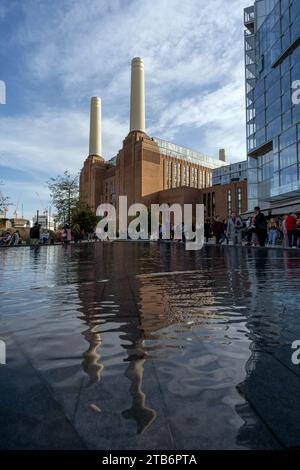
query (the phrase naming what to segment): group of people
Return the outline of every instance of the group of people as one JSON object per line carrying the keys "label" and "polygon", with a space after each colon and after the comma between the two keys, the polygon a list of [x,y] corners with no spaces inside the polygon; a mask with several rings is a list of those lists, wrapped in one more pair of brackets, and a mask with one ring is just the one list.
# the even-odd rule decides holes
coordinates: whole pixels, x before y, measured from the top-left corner
{"label": "group of people", "polygon": [[49,242],[53,244],[54,240],[53,236],[51,236],[51,232],[44,228],[37,222],[36,221],[32,228],[31,226],[30,233],[30,244],[33,245],[46,244]]}
{"label": "group of people", "polygon": [[[229,243],[236,245],[242,245],[243,241],[247,246],[263,246],[267,243],[272,246],[279,245],[285,248],[300,248],[300,217],[292,213],[286,215],[282,218],[278,217],[274,217],[270,210],[267,216],[261,211],[259,207],[254,208],[255,215],[248,218],[246,222],[238,215],[234,211],[227,220],[223,220],[217,215],[213,222],[206,220],[204,224],[204,236],[207,243],[211,237],[215,238],[216,244]],[[93,241],[96,237],[95,230],[91,230],[86,233],[78,226],[71,229],[70,225],[65,224],[61,232],[61,241],[65,244],[70,244],[73,237],[75,242],[82,241],[87,234],[88,241]],[[30,230],[30,245],[46,244],[47,242],[54,243],[54,238],[50,236],[49,232],[41,228],[42,227],[37,221]],[[13,233],[6,231],[0,237],[0,246],[15,246],[21,244],[22,240],[19,231],[17,230]],[[172,225],[171,230],[171,239],[174,239],[174,228]],[[162,238],[162,226],[160,226],[160,238]]]}
{"label": "group of people", "polygon": [[6,231],[1,237],[0,235],[0,246],[16,246],[21,244],[22,242],[22,240],[20,234],[18,230],[14,231],[16,232],[11,233],[10,231]]}
{"label": "group of people", "polygon": [[273,217],[271,211],[265,216],[258,206],[254,208],[255,216],[249,217],[246,223],[234,211],[228,220],[222,220],[217,216],[211,225],[210,220],[205,221],[204,232],[206,243],[213,236],[218,244],[231,241],[232,245],[240,245],[245,241],[246,246],[264,246],[267,244],[274,246],[279,244],[285,248],[300,248],[300,218],[292,213],[285,215],[283,219],[277,217]]}
{"label": "group of people", "polygon": [[242,244],[242,241],[244,225],[242,219],[234,212],[232,212],[231,217],[227,220],[223,220],[218,216],[216,216],[212,224],[207,219],[204,225],[204,236],[207,243],[212,236],[215,238],[217,244],[221,244],[224,242],[229,243],[230,240],[233,245]]}

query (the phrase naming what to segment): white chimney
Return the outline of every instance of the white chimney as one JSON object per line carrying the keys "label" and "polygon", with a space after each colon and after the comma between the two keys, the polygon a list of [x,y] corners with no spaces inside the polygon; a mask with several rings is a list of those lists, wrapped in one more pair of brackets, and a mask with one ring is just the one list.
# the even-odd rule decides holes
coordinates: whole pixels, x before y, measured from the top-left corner
{"label": "white chimney", "polygon": [[98,97],[91,97],[90,124],[90,130],[89,151],[89,155],[95,155],[102,156],[102,149],[101,126],[101,99]]}
{"label": "white chimney", "polygon": [[144,73],[144,61],[140,58],[137,57],[132,60],[131,67],[131,92],[130,115],[130,131],[140,131],[145,132],[145,96]]}

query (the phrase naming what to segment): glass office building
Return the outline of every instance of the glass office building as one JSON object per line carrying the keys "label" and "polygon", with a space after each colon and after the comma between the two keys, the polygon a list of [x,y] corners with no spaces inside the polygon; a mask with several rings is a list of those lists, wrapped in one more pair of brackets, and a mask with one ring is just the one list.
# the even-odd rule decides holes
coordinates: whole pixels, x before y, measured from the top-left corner
{"label": "glass office building", "polygon": [[248,210],[252,211],[257,204],[264,209],[277,207],[294,206],[300,202],[300,104],[293,104],[293,82],[300,80],[300,0],[256,0],[254,5],[244,9],[245,39],[246,116],[247,134],[248,176]]}
{"label": "glass office building", "polygon": [[247,181],[247,160],[243,161],[216,168],[212,170],[212,185],[222,185],[229,184],[233,182]]}

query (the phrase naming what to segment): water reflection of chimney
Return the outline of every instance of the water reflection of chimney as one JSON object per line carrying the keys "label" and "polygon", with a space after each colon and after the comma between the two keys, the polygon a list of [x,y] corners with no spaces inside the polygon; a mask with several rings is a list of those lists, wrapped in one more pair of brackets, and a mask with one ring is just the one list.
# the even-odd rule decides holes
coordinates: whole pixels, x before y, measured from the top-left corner
{"label": "water reflection of chimney", "polygon": [[102,342],[100,333],[97,330],[98,322],[93,322],[89,325],[89,321],[86,321],[90,327],[82,333],[85,339],[89,344],[88,350],[83,354],[83,358],[82,365],[83,369],[90,379],[90,385],[91,385],[97,382],[101,379],[101,373],[104,367],[101,361],[101,356],[97,351]]}
{"label": "water reflection of chimney", "polygon": [[131,381],[130,392],[132,399],[132,404],[131,408],[123,411],[122,414],[126,419],[132,419],[136,421],[137,427],[137,433],[142,434],[145,430],[149,428],[156,418],[157,414],[154,410],[146,405],[146,396],[142,389],[142,382],[143,380],[145,359],[137,359],[130,362],[128,367],[124,375]]}

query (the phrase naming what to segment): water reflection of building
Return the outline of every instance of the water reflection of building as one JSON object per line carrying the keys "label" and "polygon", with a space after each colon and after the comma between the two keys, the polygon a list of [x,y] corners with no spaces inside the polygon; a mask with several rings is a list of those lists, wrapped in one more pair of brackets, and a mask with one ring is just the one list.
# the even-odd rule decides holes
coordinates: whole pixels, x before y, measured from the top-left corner
{"label": "water reflection of building", "polygon": [[[105,361],[111,361],[100,348],[105,346],[108,324],[113,324],[114,332],[118,333],[118,346],[125,351],[124,361],[129,363],[123,375],[130,381],[129,392],[132,402],[131,406],[124,409],[122,414],[124,418],[135,420],[137,427],[137,433],[143,433],[156,420],[156,410],[149,406],[143,383],[145,371],[146,361],[165,353],[173,353],[174,349],[167,351],[164,342],[157,348],[146,343],[166,327],[181,324],[187,331],[192,328],[189,318],[195,326],[201,323],[212,327],[217,315],[210,307],[214,304],[211,289],[211,279],[205,281],[204,274],[195,269],[197,263],[194,257],[183,251],[180,246],[166,244],[160,247],[161,253],[157,252],[157,245],[149,243],[144,245],[130,244],[115,243],[113,246],[100,244],[93,250],[78,250],[78,266],[88,262],[90,267],[85,282],[82,272],[78,273],[80,281],[78,288],[80,303],[80,319],[89,327],[82,332],[89,346],[83,356],[82,366],[88,376],[91,384],[101,383],[102,372],[106,365]],[[189,266],[186,275],[193,276],[196,271],[197,277],[192,289],[184,290],[178,289],[178,277],[186,256],[190,258],[188,262]],[[145,272],[150,266],[152,272],[147,275],[135,276],[140,271]],[[203,285],[202,289],[196,288],[200,278]],[[164,275],[158,274],[166,270],[173,271]],[[182,287],[186,280],[182,276]],[[125,265],[127,278],[124,272]],[[221,327],[226,330],[225,324]],[[118,280],[119,275],[122,281]]]}
{"label": "water reflection of building", "polygon": [[[237,432],[238,445],[249,447],[258,444],[256,437],[264,426],[247,401],[242,402],[244,395],[241,384],[245,374],[245,383],[255,383],[257,373],[264,369],[264,348],[272,352],[285,338],[280,307],[283,299],[283,289],[284,263],[288,267],[291,278],[297,267],[291,257],[285,254],[286,261],[280,260],[283,252],[225,247],[208,247],[198,253],[188,253],[178,244],[126,243],[121,242],[78,248],[76,254],[81,268],[78,273],[81,320],[86,324],[83,334],[89,345],[84,357],[83,366],[93,386],[100,388],[111,382],[105,371],[117,366],[117,383],[122,383],[121,398],[125,403],[120,412],[124,418],[134,421],[139,434],[151,428],[159,411],[153,403],[153,388],[148,383],[153,379],[151,362],[163,359],[177,361],[177,356],[184,347],[188,350],[194,341],[193,353],[202,355],[204,341],[206,354],[213,354],[219,363],[214,367],[223,367],[224,373],[232,385],[232,390],[238,390],[242,399],[232,392],[237,404],[231,407],[244,422]],[[119,392],[117,388],[112,391],[114,404]],[[114,350],[107,348],[107,342],[114,342]],[[124,387],[124,377],[129,380],[129,385]],[[126,402],[130,396],[130,406]],[[83,265],[90,267],[84,270]]]}

